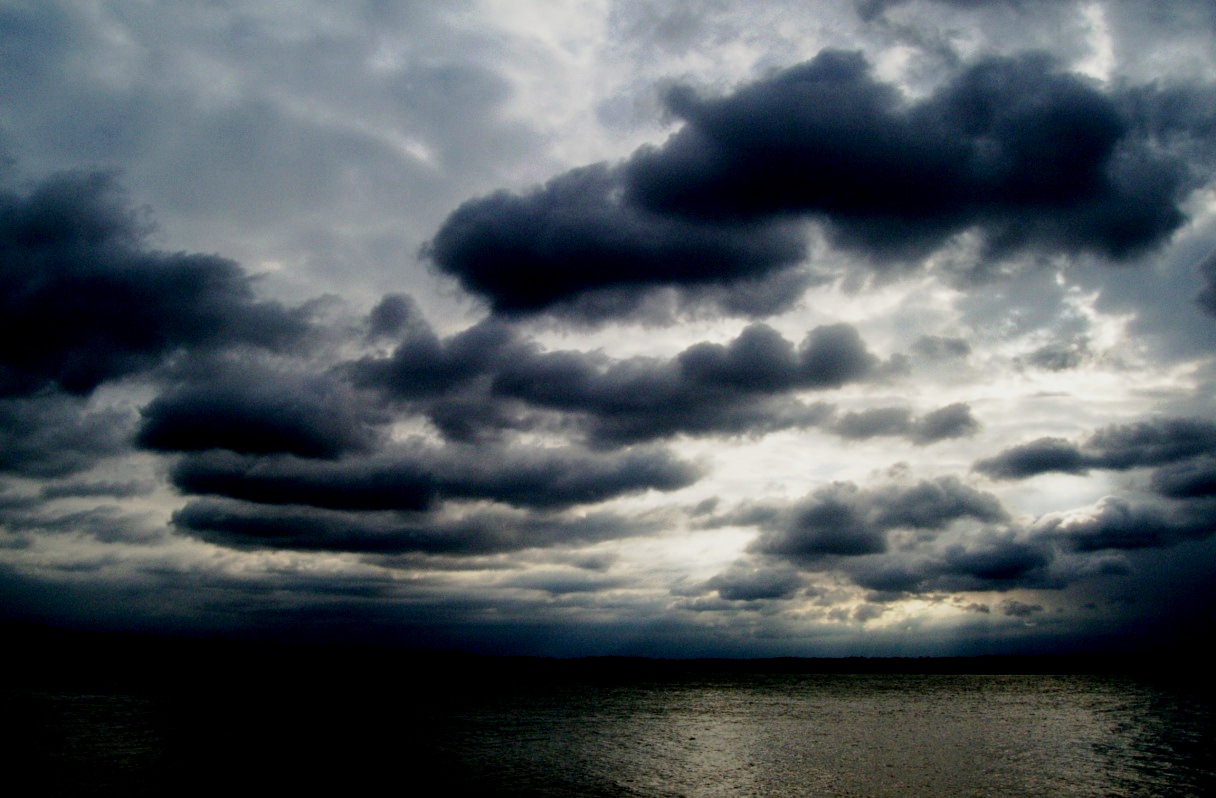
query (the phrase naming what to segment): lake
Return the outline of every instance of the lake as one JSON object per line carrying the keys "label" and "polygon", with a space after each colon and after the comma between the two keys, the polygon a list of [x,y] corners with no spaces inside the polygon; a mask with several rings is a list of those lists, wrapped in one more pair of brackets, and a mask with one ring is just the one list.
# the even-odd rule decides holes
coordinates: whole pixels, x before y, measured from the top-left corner
{"label": "lake", "polygon": [[705,669],[561,671],[546,673],[496,672],[490,659],[480,668],[403,670],[398,675],[378,669],[361,679],[357,668],[339,669],[330,680],[313,667],[307,680],[255,669],[213,681],[197,673],[167,689],[171,673],[153,689],[7,689],[2,696],[6,733],[6,773],[36,778],[42,795],[130,795],[260,789],[336,789],[404,795],[466,789],[478,795],[561,796],[884,796],[952,798],[956,796],[1203,796],[1216,794],[1216,716],[1205,684],[1143,676],[787,673]]}

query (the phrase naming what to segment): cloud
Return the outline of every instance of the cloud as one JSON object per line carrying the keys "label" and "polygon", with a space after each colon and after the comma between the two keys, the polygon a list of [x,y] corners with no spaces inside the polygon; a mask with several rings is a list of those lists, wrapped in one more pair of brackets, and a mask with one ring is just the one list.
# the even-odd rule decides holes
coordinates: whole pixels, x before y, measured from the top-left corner
{"label": "cloud", "polygon": [[46,386],[86,395],[102,383],[151,368],[181,349],[211,350],[242,345],[278,350],[302,342],[309,328],[306,312],[255,299],[251,280],[236,263],[216,256],[158,252],[146,248],[147,225],[127,205],[111,176],[97,173],[61,175],[42,182],[27,195],[0,194],[0,395],[28,395]]}
{"label": "cloud", "polygon": [[673,89],[666,98],[669,109],[687,124],[661,146],[640,149],[627,163],[629,200],[642,207],[684,218],[750,221],[800,213],[825,220],[838,243],[884,258],[925,253],[941,246],[949,237],[974,227],[982,231],[990,249],[998,254],[1026,248],[1060,252],[1092,252],[1119,259],[1161,241],[1184,221],[1177,204],[1188,184],[1180,162],[1149,147],[1122,109],[1122,97],[1063,71],[1042,54],[984,58],[969,65],[924,99],[908,101],[894,86],[876,81],[863,53],[825,50],[808,62],[783,70],[722,97],[703,98],[686,88]]}
{"label": "cloud", "polygon": [[1216,503],[1209,499],[1188,502],[1132,501],[1122,497],[1108,496],[1089,508],[1076,511],[1047,514],[1036,521],[1032,528],[1033,534],[1058,541],[1075,551],[1088,552],[1170,547],[1185,541],[1206,538],[1216,532]]}
{"label": "cloud", "polygon": [[247,549],[286,549],[302,551],[327,551],[390,555],[411,553],[431,555],[470,556],[558,546],[577,546],[655,532],[653,523],[608,512],[525,512],[503,508],[474,510],[456,514],[419,514],[347,512],[295,506],[268,506],[227,499],[201,499],[192,501],[173,514],[172,523],[180,531],[219,545]]}
{"label": "cloud", "polygon": [[1028,354],[1025,359],[1030,365],[1050,371],[1064,371],[1075,368],[1082,364],[1090,353],[1088,341],[1083,335],[1069,341],[1061,341],[1050,343],[1036,349]]}
{"label": "cloud", "polygon": [[847,413],[833,424],[833,430],[844,438],[852,440],[862,440],[877,436],[890,436],[907,434],[913,428],[912,413],[909,408],[897,407],[887,407]]}
{"label": "cloud", "polygon": [[1120,469],[1166,464],[1216,451],[1216,423],[1202,419],[1163,417],[1131,424],[1113,425],[1097,430],[1083,445],[1094,467]]}
{"label": "cloud", "polygon": [[787,566],[771,566],[755,567],[744,561],[735,564],[705,582],[703,587],[716,592],[723,601],[744,602],[791,598],[805,583],[805,579],[793,569]]}
{"label": "cloud", "polygon": [[155,490],[156,484],[150,481],[136,481],[119,482],[109,481],[75,481],[46,484],[39,490],[39,496],[44,500],[75,497],[83,498],[106,497],[121,499],[147,495]]}
{"label": "cloud", "polygon": [[971,415],[970,406],[965,403],[954,403],[925,414],[914,425],[912,431],[913,441],[922,445],[942,440],[969,436],[980,430],[980,423]]}
{"label": "cloud", "polygon": [[1021,479],[1049,472],[1084,474],[1089,468],[1123,470],[1140,467],[1164,465],[1216,452],[1216,424],[1202,419],[1171,417],[1164,417],[1128,424],[1116,424],[1097,430],[1079,445],[1060,438],[1044,438],[1007,449],[993,457],[978,461],[973,469],[997,479]]}
{"label": "cloud", "polygon": [[365,357],[348,365],[351,378],[357,385],[380,388],[394,398],[415,399],[449,393],[480,377],[491,374],[506,363],[534,356],[535,345],[521,339],[511,327],[492,319],[481,322],[445,340],[441,340],[422,316],[410,297],[392,296],[384,299],[372,313],[372,325],[388,303],[400,317],[397,321],[399,342],[389,358]]}
{"label": "cloud", "polygon": [[960,519],[969,518],[984,522],[1003,521],[1008,515],[995,496],[970,488],[954,477],[943,477],[909,486],[890,485],[866,490],[852,483],[838,482],[823,486],[792,506],[756,519],[762,524],[763,532],[748,548],[754,552],[778,556],[797,562],[811,562],[829,556],[853,557],[884,552],[887,548],[887,534],[893,529],[940,530]]}
{"label": "cloud", "polygon": [[1196,298],[1197,304],[1209,315],[1216,316],[1216,252],[1212,252],[1199,266],[1200,274],[1204,281],[1204,287]]}
{"label": "cloud", "polygon": [[670,491],[691,485],[700,475],[699,469],[660,449],[638,449],[606,455],[571,447],[556,449],[512,447],[448,447],[440,449],[420,445],[400,444],[376,455],[331,461],[307,460],[285,455],[261,457],[240,456],[226,452],[207,452],[183,457],[171,471],[172,483],[185,493],[224,496],[264,504],[292,504],[339,510],[422,510],[443,499],[482,499],[525,507],[561,507],[598,502],[651,489]]}
{"label": "cloud", "polygon": [[132,421],[131,414],[115,409],[90,410],[85,402],[75,397],[51,394],[28,398],[0,398],[0,471],[32,477],[59,477],[86,470],[102,459],[125,452]]}
{"label": "cloud", "polygon": [[979,422],[971,414],[969,405],[965,403],[955,403],[930,412],[919,418],[914,418],[910,409],[897,407],[879,408],[844,414],[830,425],[831,430],[847,439],[859,440],[879,436],[906,436],[918,445],[926,445],[942,440],[968,436],[975,433],[980,427]]}
{"label": "cloud", "polygon": [[1030,251],[1096,254],[1121,261],[1163,241],[1185,221],[1179,203],[1196,181],[1179,151],[1186,133],[1211,124],[1208,116],[1175,113],[1154,87],[1105,89],[1065,70],[1044,54],[983,58],[964,67],[925,98],[909,99],[894,85],[876,80],[863,53],[824,49],[815,58],[713,98],[678,85],[666,93],[666,109],[685,124],[664,143],[641,147],[620,165],[598,164],[571,170],[524,194],[500,192],[468,201],[450,214],[423,252],[433,263],[502,314],[532,313],[564,305],[565,314],[592,316],[597,291],[613,298],[598,312],[619,313],[644,290],[667,286],[695,289],[739,283],[785,273],[803,258],[806,246],[789,220],[806,217],[824,222],[836,244],[871,254],[882,267],[939,249],[954,235],[976,229],[993,255]]}
{"label": "cloud", "polygon": [[[689,347],[671,359],[640,357],[616,360],[601,353],[570,350],[547,351],[492,317],[442,341],[417,314],[409,316],[401,344],[387,357],[365,357],[345,367],[357,386],[378,389],[391,398],[416,404],[451,440],[474,441],[504,429],[528,429],[545,423],[541,414],[559,414],[597,446],[631,445],[681,434],[756,434],[780,429],[815,426],[830,417],[831,408],[821,403],[807,404],[788,395],[796,391],[832,389],[871,378],[882,365],[850,324],[816,326],[797,347],[768,325],[754,322],[727,344],[702,342]],[[926,434],[944,434],[967,425],[934,416]]]}
{"label": "cloud", "polygon": [[[64,509],[52,501],[57,498],[72,497],[72,492],[44,494],[40,491],[37,495],[7,497],[0,493],[0,525],[24,546],[37,537],[60,536],[73,541],[86,537],[103,544],[155,545],[163,542],[167,536],[164,524],[144,513],[133,512],[116,502],[98,503],[84,508]],[[69,544],[69,548],[80,548],[83,553],[72,557],[71,569],[97,570],[118,560],[115,554],[87,545],[76,547]],[[91,496],[77,493],[78,498],[91,498]],[[116,494],[111,494],[106,498],[122,498]]]}
{"label": "cloud", "polygon": [[727,345],[705,343],[693,345],[668,362],[645,357],[611,362],[600,356],[568,351],[543,354],[507,362],[493,380],[493,393],[544,408],[585,415],[593,443],[619,444],[684,433],[733,433],[767,431],[788,426],[808,426],[823,420],[826,408],[793,402],[774,402],[772,396],[798,389],[828,389],[866,378],[878,363],[852,327],[844,324],[820,327],[811,331],[797,349],[768,326],[754,323]]}
{"label": "cloud", "polygon": [[439,269],[457,278],[465,290],[487,298],[495,311],[507,313],[535,312],[598,289],[668,285],[709,286],[751,279],[782,271],[801,260],[804,245],[788,226],[773,224],[704,224],[652,213],[622,201],[624,186],[620,169],[599,164],[567,172],[528,194],[499,193],[466,202],[451,214],[424,251]]}
{"label": "cloud", "polygon": [[1216,496],[1216,456],[1204,455],[1193,460],[1164,466],[1154,471],[1151,480],[1152,489],[1161,495],[1177,499],[1189,499],[1206,498]]}
{"label": "cloud", "polygon": [[[927,540],[910,548],[873,552],[843,560],[835,566],[860,587],[894,597],[937,592],[1003,591],[1018,588],[1061,587],[1060,583],[1050,570],[1058,555],[1049,542],[1028,538],[1019,530],[984,529],[955,542]],[[805,563],[804,567],[819,569],[827,563]]]}
{"label": "cloud", "polygon": [[919,356],[932,361],[937,361],[964,358],[971,354],[971,346],[965,340],[956,337],[925,335],[916,339],[912,346],[912,351]]}
{"label": "cloud", "polygon": [[999,605],[1002,613],[1006,616],[1020,618],[1027,618],[1037,613],[1043,612],[1043,606],[1036,604],[1031,604],[1010,598],[1003,601]]}
{"label": "cloud", "polygon": [[564,570],[555,571],[529,572],[508,580],[502,584],[507,587],[541,591],[552,596],[568,596],[574,594],[597,593],[628,585],[623,579],[591,575],[578,571],[572,572]]}
{"label": "cloud", "polygon": [[303,457],[334,458],[349,452],[371,451],[381,438],[376,426],[389,420],[387,414],[362,406],[348,388],[331,377],[278,373],[243,362],[191,375],[189,381],[160,395],[142,410],[142,420],[136,440],[144,448],[162,451],[197,451],[223,449],[244,454],[291,454]]}
{"label": "cloud", "polygon": [[1049,472],[1081,474],[1088,470],[1087,459],[1076,445],[1064,439],[1051,437],[1044,437],[1031,442],[1006,449],[994,457],[983,459],[974,464],[974,469],[996,479],[1021,479]]}

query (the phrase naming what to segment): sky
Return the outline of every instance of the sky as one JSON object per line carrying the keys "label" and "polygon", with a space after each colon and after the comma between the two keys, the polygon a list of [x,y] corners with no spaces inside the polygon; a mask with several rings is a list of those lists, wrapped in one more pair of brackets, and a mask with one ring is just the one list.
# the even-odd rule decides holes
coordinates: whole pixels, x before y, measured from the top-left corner
{"label": "sky", "polygon": [[1216,627],[1216,84],[1216,7],[1206,0],[775,0],[769,3],[596,0],[207,2],[0,0],[0,619],[75,628],[561,656],[907,656],[1173,649]]}

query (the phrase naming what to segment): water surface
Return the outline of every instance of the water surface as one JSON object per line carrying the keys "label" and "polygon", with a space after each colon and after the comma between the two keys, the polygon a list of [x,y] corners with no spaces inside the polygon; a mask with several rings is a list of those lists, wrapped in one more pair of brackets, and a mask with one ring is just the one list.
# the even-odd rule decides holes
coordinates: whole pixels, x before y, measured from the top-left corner
{"label": "water surface", "polygon": [[227,787],[373,789],[412,794],[423,781],[487,795],[586,796],[890,796],[938,798],[1002,796],[1196,796],[1216,794],[1213,704],[1200,686],[1124,676],[870,675],[696,672],[682,675],[597,674],[595,678],[428,678],[411,675],[285,685],[268,675],[263,686],[179,685],[175,691],[83,692],[11,689],[3,693],[9,773],[37,775],[49,794],[141,795],[168,789],[208,791]]}

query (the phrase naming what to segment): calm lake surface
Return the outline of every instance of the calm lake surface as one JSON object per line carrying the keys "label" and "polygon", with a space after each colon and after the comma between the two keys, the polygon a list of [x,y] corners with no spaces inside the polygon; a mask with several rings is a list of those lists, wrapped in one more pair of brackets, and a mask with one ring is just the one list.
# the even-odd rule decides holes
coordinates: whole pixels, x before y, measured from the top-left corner
{"label": "calm lake surface", "polygon": [[66,692],[10,689],[2,693],[8,775],[35,776],[49,795],[133,795],[213,791],[232,787],[353,789],[355,794],[417,794],[419,782],[486,795],[595,796],[1205,796],[1216,794],[1216,721],[1209,693],[1196,683],[1120,676],[878,675],[737,673],[579,678],[516,681],[506,678],[376,679],[286,687],[271,673],[250,675],[240,688],[180,685],[173,691]]}

